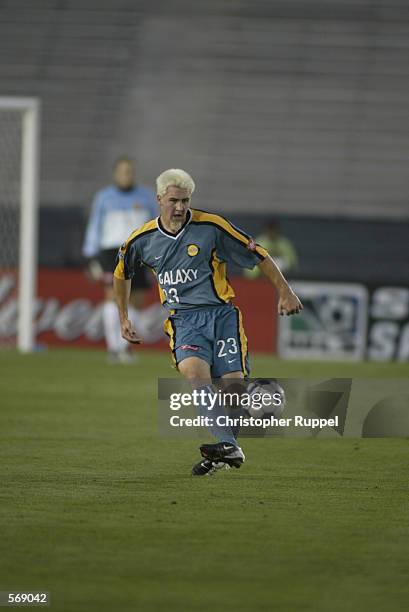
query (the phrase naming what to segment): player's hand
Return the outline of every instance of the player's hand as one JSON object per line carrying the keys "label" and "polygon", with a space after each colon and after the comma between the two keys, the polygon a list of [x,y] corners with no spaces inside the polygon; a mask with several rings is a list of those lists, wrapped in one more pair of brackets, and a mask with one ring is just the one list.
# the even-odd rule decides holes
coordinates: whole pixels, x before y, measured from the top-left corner
{"label": "player's hand", "polygon": [[124,319],[121,323],[121,334],[124,339],[133,344],[139,344],[143,342],[138,336],[129,319]]}
{"label": "player's hand", "polygon": [[291,315],[300,313],[303,308],[302,303],[289,286],[284,291],[280,292],[278,307],[278,313],[281,315]]}

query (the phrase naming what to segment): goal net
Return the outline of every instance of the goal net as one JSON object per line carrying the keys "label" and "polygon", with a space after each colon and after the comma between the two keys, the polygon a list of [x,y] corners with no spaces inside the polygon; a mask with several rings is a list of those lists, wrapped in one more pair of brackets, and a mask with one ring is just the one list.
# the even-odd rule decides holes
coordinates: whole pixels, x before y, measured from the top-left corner
{"label": "goal net", "polygon": [[35,345],[35,332],[34,328],[37,258],[38,177],[39,173],[39,100],[31,98],[22,98],[0,97],[0,335],[0,348],[16,346],[23,352],[32,351]]}

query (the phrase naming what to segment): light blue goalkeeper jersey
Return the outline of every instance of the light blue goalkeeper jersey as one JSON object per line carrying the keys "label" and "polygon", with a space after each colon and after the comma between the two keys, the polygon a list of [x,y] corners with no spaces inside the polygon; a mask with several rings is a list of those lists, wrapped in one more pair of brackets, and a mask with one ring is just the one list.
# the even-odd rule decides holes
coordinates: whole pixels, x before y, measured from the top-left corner
{"label": "light blue goalkeeper jersey", "polygon": [[255,243],[251,237],[219,215],[191,209],[187,214],[186,222],[175,235],[164,229],[159,218],[150,221],[132,233],[119,250],[114,275],[119,279],[131,279],[136,266],[145,265],[152,269],[156,276],[158,282],[161,301],[168,310],[190,309],[200,307],[215,306],[229,302],[235,295],[226,275],[226,263],[230,262],[240,267],[251,269],[268,255],[267,251]]}
{"label": "light blue goalkeeper jersey", "polygon": [[137,227],[141,226],[158,213],[158,209],[154,192],[150,189],[140,185],[125,191],[113,185],[101,190],[95,195],[87,228],[83,248],[83,256],[88,257],[94,257],[99,251],[109,249],[118,249],[128,236],[130,227]]}

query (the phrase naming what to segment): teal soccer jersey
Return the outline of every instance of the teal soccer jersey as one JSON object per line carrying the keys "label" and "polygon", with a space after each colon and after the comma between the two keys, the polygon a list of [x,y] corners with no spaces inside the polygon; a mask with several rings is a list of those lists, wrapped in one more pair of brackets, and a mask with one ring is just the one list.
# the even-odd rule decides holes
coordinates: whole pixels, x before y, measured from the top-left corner
{"label": "teal soccer jersey", "polygon": [[158,281],[161,302],[169,310],[176,311],[198,307],[215,306],[229,302],[235,295],[226,275],[226,263],[230,262],[240,267],[251,269],[268,255],[267,251],[255,243],[251,237],[235,227],[221,216],[197,210],[189,210],[185,224],[175,235],[166,231],[158,218],[148,222],[132,233],[119,251],[114,275],[120,279],[130,279],[137,267],[145,265],[152,269]]}
{"label": "teal soccer jersey", "polygon": [[160,297],[163,304],[171,313],[165,324],[165,331],[169,337],[175,365],[187,357],[198,357],[209,363],[213,377],[219,377],[228,372],[242,371],[247,376],[249,369],[246,338],[239,309],[230,303],[235,294],[226,276],[226,263],[231,262],[238,266],[251,269],[268,255],[267,251],[255,243],[251,237],[235,227],[221,216],[197,210],[189,210],[185,224],[175,235],[164,230],[159,218],[148,222],[133,233],[120,249],[114,274],[119,279],[130,279],[139,266],[145,265],[152,269],[158,281]]}

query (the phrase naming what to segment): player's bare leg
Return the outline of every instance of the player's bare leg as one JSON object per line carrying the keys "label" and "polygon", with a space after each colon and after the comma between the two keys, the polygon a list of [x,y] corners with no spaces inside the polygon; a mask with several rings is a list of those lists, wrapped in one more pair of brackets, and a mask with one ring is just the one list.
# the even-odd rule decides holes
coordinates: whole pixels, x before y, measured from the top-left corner
{"label": "player's bare leg", "polygon": [[183,377],[189,381],[193,388],[196,388],[197,386],[210,385],[212,384],[210,368],[209,364],[204,360],[197,357],[187,357],[178,364],[178,368]]}

